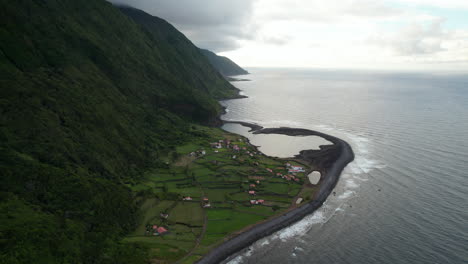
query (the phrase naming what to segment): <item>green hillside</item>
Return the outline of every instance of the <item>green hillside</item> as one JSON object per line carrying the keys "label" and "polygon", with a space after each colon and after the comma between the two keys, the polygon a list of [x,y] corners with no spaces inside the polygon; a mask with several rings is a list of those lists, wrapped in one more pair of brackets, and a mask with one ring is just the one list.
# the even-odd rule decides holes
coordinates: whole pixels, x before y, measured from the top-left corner
{"label": "green hillside", "polygon": [[139,180],[142,174],[150,168],[163,168],[175,147],[204,136],[191,123],[214,125],[221,109],[216,100],[237,95],[237,90],[222,78],[188,39],[166,22],[129,9],[120,10],[103,0],[85,1],[61,0],[0,0],[0,136],[0,168],[1,174],[0,201],[0,263],[136,263],[145,258],[145,250],[120,244],[120,238],[135,228],[136,223],[134,195],[126,186]]}
{"label": "green hillside", "polygon": [[201,52],[207,57],[210,62],[222,75],[227,76],[231,76],[248,74],[248,72],[239,66],[234,62],[228,58],[223,56],[219,56],[212,52],[208,50],[204,49],[200,49]]}

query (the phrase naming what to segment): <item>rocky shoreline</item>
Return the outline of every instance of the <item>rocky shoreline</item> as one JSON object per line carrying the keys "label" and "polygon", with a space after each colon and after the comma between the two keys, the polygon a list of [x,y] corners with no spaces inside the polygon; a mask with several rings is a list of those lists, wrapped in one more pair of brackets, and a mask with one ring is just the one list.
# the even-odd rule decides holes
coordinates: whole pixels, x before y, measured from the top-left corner
{"label": "rocky shoreline", "polygon": [[323,204],[336,185],[343,169],[354,159],[354,154],[349,144],[343,140],[333,136],[316,131],[305,129],[281,127],[279,128],[264,128],[258,125],[243,122],[229,121],[225,121],[225,123],[236,123],[251,128],[251,132],[255,134],[279,134],[293,136],[319,136],[333,143],[333,145],[320,146],[320,150],[303,150],[295,158],[299,159],[320,170],[323,176],[320,182],[320,186],[319,190],[312,201],[274,218],[269,221],[256,225],[250,229],[230,239],[214,249],[197,262],[205,264],[219,263],[225,260],[230,256],[249,246],[258,240],[290,225],[302,219],[316,210]]}

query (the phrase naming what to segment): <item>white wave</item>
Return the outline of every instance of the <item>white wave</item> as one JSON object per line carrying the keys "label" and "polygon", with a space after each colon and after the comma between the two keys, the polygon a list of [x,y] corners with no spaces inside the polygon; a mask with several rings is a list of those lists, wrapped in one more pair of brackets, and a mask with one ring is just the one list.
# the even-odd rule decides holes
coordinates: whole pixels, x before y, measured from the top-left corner
{"label": "white wave", "polygon": [[354,161],[349,165],[349,169],[350,169],[352,174],[358,174],[369,173],[371,170],[384,168],[387,166],[379,161],[368,158],[358,153],[356,156]]}
{"label": "white wave", "polygon": [[268,239],[263,239],[259,241],[261,247],[262,246],[269,245],[270,243]]}
{"label": "white wave", "polygon": [[317,125],[315,126],[318,130],[331,131],[336,129],[337,128],[326,125],[320,124],[322,125]]}
{"label": "white wave", "polygon": [[234,258],[228,261],[227,264],[240,264],[244,262],[244,257],[243,255],[239,255]]}
{"label": "white wave", "polygon": [[261,122],[263,126],[268,127],[277,127],[281,126],[292,127],[303,127],[303,124],[299,122],[288,120],[270,120],[272,121],[262,122]]}
{"label": "white wave", "polygon": [[350,179],[345,181],[346,185],[347,188],[351,188],[354,189],[359,187],[360,185],[356,183],[353,179]]}
{"label": "white wave", "polygon": [[297,246],[293,249],[299,251],[304,251],[304,249],[300,247],[297,247]]}
{"label": "white wave", "polygon": [[[308,216],[296,223],[277,232],[272,235],[257,242],[249,250],[244,252],[229,262],[229,264],[238,264],[243,263],[243,259],[251,255],[257,250],[265,246],[272,244],[276,248],[275,244],[289,242],[292,238],[297,244],[301,241],[300,237],[308,233],[315,225],[327,223],[335,214],[344,212],[351,209],[344,205],[348,204],[350,200],[357,196],[359,191],[361,184],[369,180],[367,174],[375,169],[385,168],[385,164],[379,160],[375,160],[371,155],[372,151],[372,142],[367,138],[361,135],[355,135],[334,127],[323,125],[313,126],[320,131],[336,131],[339,137],[344,136],[352,146],[355,153],[355,160],[347,166],[333,194],[327,200],[324,205],[312,214]],[[265,122],[255,120],[244,120],[242,121],[260,124],[266,126],[283,126],[306,127],[297,122],[280,120]],[[291,256],[296,256],[296,247]],[[348,215],[353,215],[352,210]]]}
{"label": "white wave", "polygon": [[338,196],[338,199],[342,199],[341,200],[350,198],[354,193],[355,195],[355,192],[354,191],[346,190],[345,192]]}
{"label": "white wave", "polygon": [[285,241],[291,238],[299,236],[304,234],[315,224],[322,224],[326,222],[326,219],[322,211],[323,210],[319,210],[317,211],[311,215],[307,216],[302,220],[282,230],[278,231],[276,235],[273,236],[275,236],[283,241]]}

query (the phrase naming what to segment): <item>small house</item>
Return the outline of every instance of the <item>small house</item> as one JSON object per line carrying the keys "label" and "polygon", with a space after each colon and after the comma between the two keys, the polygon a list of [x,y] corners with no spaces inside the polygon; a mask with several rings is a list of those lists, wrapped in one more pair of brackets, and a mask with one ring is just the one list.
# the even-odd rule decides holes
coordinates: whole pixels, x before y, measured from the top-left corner
{"label": "small house", "polygon": [[158,227],[157,229],[157,233],[159,233],[159,235],[162,235],[168,232],[168,230],[163,227]]}
{"label": "small house", "polygon": [[188,196],[189,197],[184,197],[183,200],[185,201],[189,201],[194,200],[192,198]]}
{"label": "small house", "polygon": [[160,214],[161,218],[167,219],[169,215],[170,214],[162,213]]}
{"label": "small house", "polygon": [[297,173],[298,172],[305,172],[304,168],[299,166],[292,166],[289,168],[289,172]]}
{"label": "small house", "polygon": [[296,204],[300,204],[303,200],[303,198],[299,197],[296,202]]}
{"label": "small house", "polygon": [[247,192],[251,195],[255,195],[255,191],[251,190]]}
{"label": "small house", "polygon": [[264,204],[265,200],[261,199],[257,200],[250,200],[250,204],[254,205],[263,204]]}

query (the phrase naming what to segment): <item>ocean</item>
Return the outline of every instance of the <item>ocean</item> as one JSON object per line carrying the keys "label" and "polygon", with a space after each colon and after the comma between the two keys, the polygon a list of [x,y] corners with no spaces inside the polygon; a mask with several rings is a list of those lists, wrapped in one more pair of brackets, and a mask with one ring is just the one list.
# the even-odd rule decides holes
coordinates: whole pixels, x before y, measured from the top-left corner
{"label": "ocean", "polygon": [[[228,110],[222,119],[257,123],[266,127],[276,127],[283,126],[312,129],[333,135],[346,140],[353,148],[357,158],[344,171],[333,194],[319,210],[295,224],[259,241],[229,259],[228,263],[389,263],[468,263],[468,74],[373,72],[336,70],[272,69],[251,68],[250,75],[240,77],[252,80],[247,82],[233,82],[248,98],[221,102]],[[266,154],[283,157],[292,155],[302,149],[315,148],[323,142],[316,138],[300,138],[257,137],[238,125],[226,125],[224,129],[245,135]]]}

